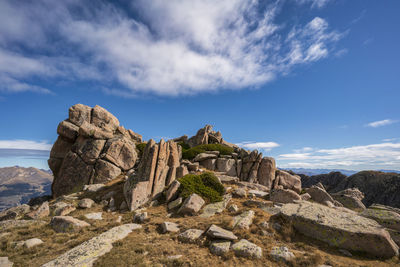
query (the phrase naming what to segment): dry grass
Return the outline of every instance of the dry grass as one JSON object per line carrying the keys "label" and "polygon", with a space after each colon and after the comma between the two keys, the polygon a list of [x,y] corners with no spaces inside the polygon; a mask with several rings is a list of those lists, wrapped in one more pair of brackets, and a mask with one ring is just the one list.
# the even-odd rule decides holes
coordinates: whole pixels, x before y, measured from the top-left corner
{"label": "dry grass", "polygon": [[[232,229],[232,217],[237,214],[229,213],[226,209],[222,214],[218,214],[210,218],[203,218],[196,216],[183,217],[177,216],[167,217],[167,211],[165,205],[147,208],[150,220],[144,224],[142,229],[134,231],[124,239],[115,243],[111,251],[97,260],[94,266],[220,266],[317,266],[321,264],[336,266],[400,266],[399,258],[381,261],[356,254],[351,258],[343,256],[336,248],[330,247],[323,243],[295,233],[292,228],[283,222],[273,221],[269,214],[258,208],[251,208],[255,214],[254,222],[249,230],[233,230],[239,239],[244,238],[263,248],[263,259],[253,260],[235,257],[232,252],[223,257],[213,255],[208,251],[209,242],[205,237],[197,244],[184,244],[177,240],[178,234],[173,233],[161,234],[158,230],[159,224],[165,221],[175,222],[180,225],[181,231],[193,228],[205,230],[213,223],[227,229]],[[55,258],[70,249],[95,236],[117,225],[115,221],[118,216],[123,216],[122,223],[132,223],[132,213],[109,213],[103,211],[103,221],[92,221],[85,219],[92,225],[76,233],[71,234],[63,233],[56,233],[47,225],[13,229],[9,235],[0,240],[0,256],[8,256],[15,266],[39,266]],[[275,246],[287,246],[295,255],[297,259],[287,263],[276,263],[269,257],[269,251]],[[31,249],[12,249],[11,242],[25,240],[34,237],[42,239],[45,243]],[[106,194],[111,191],[117,191],[117,203],[123,201],[118,195],[122,196],[121,187],[123,181],[121,179],[110,184],[108,188],[92,195],[90,197]],[[78,209],[69,215],[83,219],[85,213],[102,211],[103,207],[96,203],[91,209],[83,210]],[[281,223],[282,227],[279,232],[271,228],[264,232],[259,225],[265,221],[269,222],[270,226],[275,222]],[[234,199],[230,202],[239,206],[240,212],[251,209],[243,204],[244,199]],[[180,259],[170,260],[167,256],[183,255]],[[89,197],[86,193],[79,198]]]}

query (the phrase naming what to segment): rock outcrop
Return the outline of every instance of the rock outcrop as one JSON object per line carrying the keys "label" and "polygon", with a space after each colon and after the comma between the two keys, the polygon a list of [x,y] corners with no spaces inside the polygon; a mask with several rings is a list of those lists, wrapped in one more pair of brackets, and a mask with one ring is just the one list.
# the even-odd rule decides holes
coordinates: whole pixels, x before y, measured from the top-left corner
{"label": "rock outcrop", "polygon": [[80,190],[84,185],[107,182],[117,177],[122,173],[133,169],[138,156],[136,151],[135,144],[142,138],[130,130],[129,131],[119,125],[118,119],[108,111],[99,106],[91,107],[80,104],[76,104],[69,109],[69,117],[58,125],[57,132],[59,136],[52,148],[48,162],[50,168],[54,175],[54,180],[52,186],[52,193],[54,197]]}

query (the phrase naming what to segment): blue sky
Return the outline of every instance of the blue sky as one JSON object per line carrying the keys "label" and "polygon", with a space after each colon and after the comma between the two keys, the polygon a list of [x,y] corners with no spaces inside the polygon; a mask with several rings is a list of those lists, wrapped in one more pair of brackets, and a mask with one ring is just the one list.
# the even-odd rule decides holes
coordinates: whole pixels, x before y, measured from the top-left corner
{"label": "blue sky", "polygon": [[68,106],[78,103],[103,106],[118,117],[122,125],[142,134],[145,139],[173,138],[184,134],[192,135],[207,123],[222,132],[224,139],[249,149],[258,148],[266,155],[275,157],[279,167],[334,168],[358,170],[365,169],[400,169],[400,60],[399,1],[327,0],[249,1],[242,0],[144,1],[97,2],[72,0],[64,1],[0,1],[0,166],[18,165],[45,168],[48,152],[57,137],[56,128],[59,122],[67,117]]}

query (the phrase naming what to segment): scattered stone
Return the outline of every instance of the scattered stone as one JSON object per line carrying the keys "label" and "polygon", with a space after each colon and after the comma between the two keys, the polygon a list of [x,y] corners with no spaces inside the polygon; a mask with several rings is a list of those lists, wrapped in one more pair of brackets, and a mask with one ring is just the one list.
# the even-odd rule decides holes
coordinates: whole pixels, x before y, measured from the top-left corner
{"label": "scattered stone", "polygon": [[88,185],[84,185],[83,190],[89,192],[96,192],[104,188],[106,186],[103,184],[92,184]]}
{"label": "scattered stone", "polygon": [[268,207],[262,207],[261,209],[266,212],[272,215],[275,215],[279,213],[281,209],[281,207],[279,206],[275,206],[277,205],[270,207],[266,206]]}
{"label": "scattered stone", "polygon": [[200,216],[200,217],[207,218],[214,216],[215,214],[219,214],[223,212],[229,203],[232,197],[230,194],[226,194],[228,195],[224,195],[223,201],[212,203],[207,205],[203,208],[203,212]]}
{"label": "scattered stone", "polygon": [[134,216],[133,221],[136,223],[142,224],[143,223],[148,219],[148,213],[146,212],[139,212],[141,213],[136,213]]}
{"label": "scattered stone", "polygon": [[122,216],[118,216],[118,218],[116,220],[117,223],[121,223],[122,221]]}
{"label": "scattered stone", "polygon": [[183,202],[183,198],[181,197],[180,197],[176,199],[175,200],[168,203],[168,210],[172,210],[179,207],[182,203]]}
{"label": "scattered stone", "polygon": [[231,242],[229,241],[222,240],[218,240],[211,242],[211,243],[209,248],[211,253],[220,256],[222,256],[228,253],[231,245]]}
{"label": "scattered stone", "polygon": [[24,240],[24,244],[23,246],[27,248],[28,248],[28,249],[41,244],[44,243],[41,239],[37,238],[32,238],[30,239],[29,239],[25,241]]}
{"label": "scattered stone", "polygon": [[247,193],[255,195],[257,197],[261,198],[265,198],[268,194],[267,192],[258,190],[251,190]]}
{"label": "scattered stone", "polygon": [[171,184],[166,192],[165,198],[167,203],[177,198],[179,193],[178,190],[180,186],[180,182],[178,180],[174,180]]}
{"label": "scattered stone", "polygon": [[0,222],[0,232],[3,232],[10,229],[18,227],[27,227],[31,225],[41,225],[46,224],[46,222],[41,220],[6,220]]}
{"label": "scattered stone", "polygon": [[292,203],[297,200],[301,200],[301,197],[295,191],[288,189],[276,189],[272,191],[270,195],[270,200],[274,202],[283,203]]}
{"label": "scattered stone", "polygon": [[12,220],[16,219],[17,215],[18,216],[17,212],[13,211],[7,211],[5,215],[3,215],[0,217],[0,221],[8,220]]}
{"label": "scattered stone", "polygon": [[390,237],[389,233],[385,230],[375,221],[349,212],[338,211],[319,204],[303,201],[295,204],[286,204],[281,208],[280,216],[292,223],[292,224],[297,231],[305,235],[327,243],[332,246],[347,250],[364,252],[378,257],[389,258],[398,255],[398,247]]}
{"label": "scattered stone", "polygon": [[307,193],[303,193],[305,194],[301,194],[300,196],[302,200],[307,201],[311,199],[311,195]]}
{"label": "scattered stone", "polygon": [[112,243],[113,243],[126,237],[131,231],[141,228],[141,225],[133,224],[125,224],[113,228],[73,248],[57,258],[43,265],[43,267],[70,266],[92,266],[93,264],[98,258],[107,253],[113,248]]}
{"label": "scattered stone", "polygon": [[198,195],[194,193],[193,193],[186,199],[178,211],[179,214],[190,214],[192,215],[197,213],[202,207],[205,203],[205,201]]}
{"label": "scattered stone", "polygon": [[159,226],[161,227],[161,231],[162,233],[173,232],[179,232],[180,230],[178,224],[171,222],[164,222]]}
{"label": "scattered stone", "polygon": [[78,207],[84,209],[91,208],[94,203],[94,201],[93,200],[88,198],[85,198],[81,200],[78,203]]}
{"label": "scattered stone", "polygon": [[316,186],[312,186],[311,188],[306,189],[306,192],[311,196],[312,200],[318,203],[323,204],[328,202],[325,201],[331,201],[329,202],[334,203],[334,199],[330,196],[330,194],[320,187]]}
{"label": "scattered stone", "polygon": [[8,257],[0,257],[0,266],[3,267],[11,267],[13,266],[13,262],[9,261]]}
{"label": "scattered stone", "polygon": [[239,211],[239,209],[237,205],[235,204],[233,204],[228,207],[228,211],[234,213]]}
{"label": "scattered stone", "polygon": [[185,243],[196,243],[201,236],[204,232],[203,230],[195,229],[189,229],[184,232],[178,235],[178,240]]}
{"label": "scattered stone", "polygon": [[271,257],[276,261],[278,262],[280,261],[287,262],[296,257],[294,255],[292,252],[290,252],[288,248],[284,246],[279,247],[275,246],[276,247],[273,247],[270,253]]}
{"label": "scattered stone", "polygon": [[56,216],[63,216],[67,215],[76,210],[76,208],[72,205],[68,204],[66,205],[55,209],[54,214]]}
{"label": "scattered stone", "polygon": [[167,256],[167,260],[170,260],[171,261],[179,259],[183,257],[182,255],[170,255],[172,256]]}
{"label": "scattered stone", "polygon": [[256,200],[250,199],[252,200],[248,200],[242,203],[245,204],[243,205],[250,207],[256,207],[262,209],[264,207],[270,207],[274,205],[275,204],[271,201],[267,201],[263,200],[262,201],[258,200]]}
{"label": "scattered stone", "polygon": [[221,183],[230,184],[236,184],[234,183],[238,182],[239,178],[237,177],[230,176],[221,174],[217,174],[217,173],[215,174],[218,179],[219,179]]}
{"label": "scattered stone", "polygon": [[46,200],[46,202],[42,203],[36,210],[32,211],[25,215],[29,218],[35,220],[43,218],[49,216],[50,213],[49,204]]}
{"label": "scattered stone", "polygon": [[231,240],[235,240],[238,238],[232,232],[224,229],[220,227],[213,224],[213,225],[210,226],[206,233],[206,235],[213,239],[218,239]]}
{"label": "scattered stone", "polygon": [[85,217],[86,218],[92,220],[100,220],[104,219],[102,217],[102,212],[96,212],[92,213],[89,213],[84,215]]}
{"label": "scattered stone", "polygon": [[269,223],[267,221],[264,221],[258,225],[263,229],[269,229]]}
{"label": "scattered stone", "polygon": [[250,225],[252,224],[255,213],[251,210],[247,211],[246,211],[239,215],[234,217],[233,220],[233,228],[244,229],[249,229]]}
{"label": "scattered stone", "polygon": [[340,249],[339,248],[339,252],[340,252],[344,255],[348,257],[352,257],[353,256],[352,253],[351,254],[348,250]]}
{"label": "scattered stone", "polygon": [[70,216],[55,216],[51,219],[50,226],[57,232],[75,232],[84,227],[90,226],[90,224],[72,217]]}
{"label": "scattered stone", "polygon": [[262,251],[261,247],[258,246],[253,243],[252,243],[245,239],[241,239],[240,241],[232,245],[232,250],[234,251],[235,255],[240,257],[255,258],[261,258],[262,256]]}
{"label": "scattered stone", "polygon": [[237,189],[233,190],[232,195],[235,197],[239,198],[243,198],[247,197],[247,192],[245,188],[235,188]]}

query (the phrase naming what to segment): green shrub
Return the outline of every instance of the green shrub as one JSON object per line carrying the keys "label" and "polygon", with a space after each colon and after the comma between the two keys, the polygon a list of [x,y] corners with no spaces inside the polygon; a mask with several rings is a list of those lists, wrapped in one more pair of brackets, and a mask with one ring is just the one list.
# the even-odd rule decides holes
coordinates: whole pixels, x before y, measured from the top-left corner
{"label": "green shrub", "polygon": [[179,143],[177,144],[181,146],[183,150],[187,150],[190,149],[190,146],[182,141],[181,142],[177,142]]}
{"label": "green shrub", "polygon": [[136,148],[138,151],[139,157],[141,157],[145,148],[147,144],[146,142],[142,142],[144,143],[140,143],[136,144]]}
{"label": "green shrub", "polygon": [[233,148],[230,147],[222,144],[202,144],[204,145],[199,145],[192,148],[186,149],[182,146],[182,158],[185,159],[192,160],[196,155],[209,151],[219,151],[221,155],[230,155],[234,152]]}
{"label": "green shrub", "polygon": [[224,187],[219,181],[217,177],[211,173],[207,172],[199,175],[191,174],[186,175],[178,180],[181,184],[179,191],[180,196],[185,198],[189,196],[194,193],[198,194],[206,200],[210,202],[215,202],[222,201],[222,196],[224,192]]}

